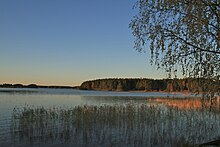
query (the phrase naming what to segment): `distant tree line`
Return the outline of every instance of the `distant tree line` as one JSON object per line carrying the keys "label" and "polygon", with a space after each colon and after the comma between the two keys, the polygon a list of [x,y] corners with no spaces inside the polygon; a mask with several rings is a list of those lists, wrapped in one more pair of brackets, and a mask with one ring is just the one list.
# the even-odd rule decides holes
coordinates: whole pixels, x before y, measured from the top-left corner
{"label": "distant tree line", "polygon": [[55,88],[70,89],[74,89],[78,87],[64,86],[45,86],[33,84],[26,85],[20,84],[0,84],[0,88]]}
{"label": "distant tree line", "polygon": [[[204,92],[205,90],[205,84],[204,87],[201,85],[205,83],[207,79],[190,78],[180,79],[140,79],[120,79],[114,78],[116,79],[110,78],[112,79],[100,79],[88,81],[83,82],[79,88],[85,90],[95,90],[116,91],[167,91],[172,92],[177,91],[177,92],[181,91],[198,92]],[[214,85],[218,85],[219,88],[220,83],[219,81],[212,81]],[[220,91],[220,89],[217,90]]]}

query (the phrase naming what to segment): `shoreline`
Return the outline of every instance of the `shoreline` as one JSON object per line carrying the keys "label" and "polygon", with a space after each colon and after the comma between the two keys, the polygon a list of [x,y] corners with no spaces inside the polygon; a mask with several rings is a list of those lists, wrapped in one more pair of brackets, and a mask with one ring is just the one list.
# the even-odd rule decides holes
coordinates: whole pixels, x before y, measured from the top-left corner
{"label": "shoreline", "polygon": [[[0,84],[0,93],[2,88],[3,89],[6,88],[11,89],[15,88],[14,89],[18,88],[23,89],[27,88],[34,89],[42,88],[51,89],[72,89],[86,91],[91,91],[104,92],[127,93],[131,92],[134,93],[166,93],[171,95],[170,98],[172,98],[172,96],[178,95],[185,98],[190,97],[197,97],[202,96],[200,95],[205,93],[203,92],[191,92],[186,90],[182,91],[169,91],[163,90],[165,91],[159,90],[151,90],[153,91],[145,90],[123,90],[116,90],[98,89],[81,89],[80,86],[45,86],[33,84],[26,85],[18,84]],[[220,99],[220,96],[216,95],[217,99]]]}
{"label": "shoreline", "polygon": [[77,89],[80,87],[78,86],[55,86],[57,85],[49,86],[40,85],[32,84],[25,85],[21,84],[0,84],[0,88],[42,88],[57,89]]}
{"label": "shoreline", "polygon": [[28,88],[34,88],[32,89],[36,88],[36,89],[40,88],[57,89],[75,89],[85,91],[92,91],[109,92],[117,92],[121,93],[120,92],[124,93],[125,92],[142,93],[167,93],[175,95],[181,94],[188,95],[194,95],[194,93],[193,92],[185,91],[165,91],[167,90],[161,91],[161,90],[159,91],[155,90],[149,91],[151,90],[115,90],[99,89],[81,89],[80,86],[50,86],[34,85],[34,87],[31,83],[31,85],[23,85],[15,86],[18,84],[8,84],[11,86],[4,86],[0,85],[0,89],[5,88],[13,89],[13,88],[17,89],[15,88],[22,88],[20,89],[25,88],[23,89]]}
{"label": "shoreline", "polygon": [[[204,92],[199,92],[195,93],[187,91],[171,91],[173,92],[167,91],[159,91],[155,90],[151,91],[147,90],[130,90],[126,91],[120,90],[106,90],[88,89],[80,89],[79,86],[73,86],[75,87],[67,86],[42,86],[38,85],[34,87],[31,87],[27,85],[23,85],[22,87],[13,87],[15,86],[9,87],[2,87],[0,84],[0,92],[4,92],[6,88],[6,91],[16,91],[16,89],[19,89],[19,91],[23,89],[26,91],[25,89],[29,89],[28,91],[34,90],[36,92],[35,90],[39,89],[69,89],[83,91],[103,92],[120,93],[157,93],[164,94],[168,94],[170,95],[163,98],[174,98],[174,96],[181,96],[183,98],[197,98],[201,96],[201,94],[204,94]],[[216,95],[217,99],[220,99],[220,96]]]}

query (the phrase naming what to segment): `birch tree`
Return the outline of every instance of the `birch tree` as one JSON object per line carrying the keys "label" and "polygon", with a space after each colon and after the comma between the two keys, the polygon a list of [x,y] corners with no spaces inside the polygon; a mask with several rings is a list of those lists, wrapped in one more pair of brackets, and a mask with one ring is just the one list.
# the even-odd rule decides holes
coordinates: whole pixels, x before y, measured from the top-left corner
{"label": "birch tree", "polygon": [[[137,13],[130,22],[129,26],[135,39],[134,43],[134,47],[137,51],[141,52],[149,49],[151,54],[151,63],[156,65],[158,68],[162,68],[168,73],[170,77],[180,71],[185,77],[208,79],[212,81],[212,85],[208,84],[203,86],[203,90],[207,90],[211,86],[208,90],[213,90],[215,86],[215,91],[220,91],[219,85],[220,73],[220,0],[138,0],[134,7],[137,11]],[[217,84],[213,86],[213,81]]]}

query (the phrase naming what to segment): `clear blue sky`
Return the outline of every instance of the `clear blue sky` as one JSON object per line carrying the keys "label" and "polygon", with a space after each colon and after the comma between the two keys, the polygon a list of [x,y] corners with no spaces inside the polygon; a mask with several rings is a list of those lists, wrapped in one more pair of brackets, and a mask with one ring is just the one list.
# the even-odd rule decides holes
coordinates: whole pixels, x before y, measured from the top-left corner
{"label": "clear blue sky", "polygon": [[133,47],[133,43],[134,39],[128,26],[131,19],[134,14],[133,6],[136,0],[0,0],[0,83],[19,83],[26,84],[33,83],[45,85],[79,85],[82,81],[100,78],[121,77],[128,78],[132,77],[137,78],[141,77],[150,78],[165,78],[166,76],[163,71],[158,71],[153,67],[149,65],[149,55],[142,53],[138,53]]}

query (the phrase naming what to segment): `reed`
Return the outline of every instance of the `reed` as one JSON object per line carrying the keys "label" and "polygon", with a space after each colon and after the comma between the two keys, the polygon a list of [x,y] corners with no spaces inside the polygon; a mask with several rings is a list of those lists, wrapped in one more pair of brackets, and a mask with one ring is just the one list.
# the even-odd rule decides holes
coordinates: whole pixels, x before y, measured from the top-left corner
{"label": "reed", "polygon": [[78,106],[71,108],[50,108],[27,106],[21,109],[13,109],[12,134],[16,142],[22,141],[28,144],[33,144],[37,143],[46,144],[50,143],[55,144],[63,143],[77,145],[86,145],[90,146],[94,145],[109,146],[188,146],[192,146],[212,139],[216,137],[220,134],[220,115],[218,112],[208,111],[205,109],[181,109],[177,107],[172,107],[161,105],[155,105],[131,103],[127,103],[122,105],[88,105]]}

